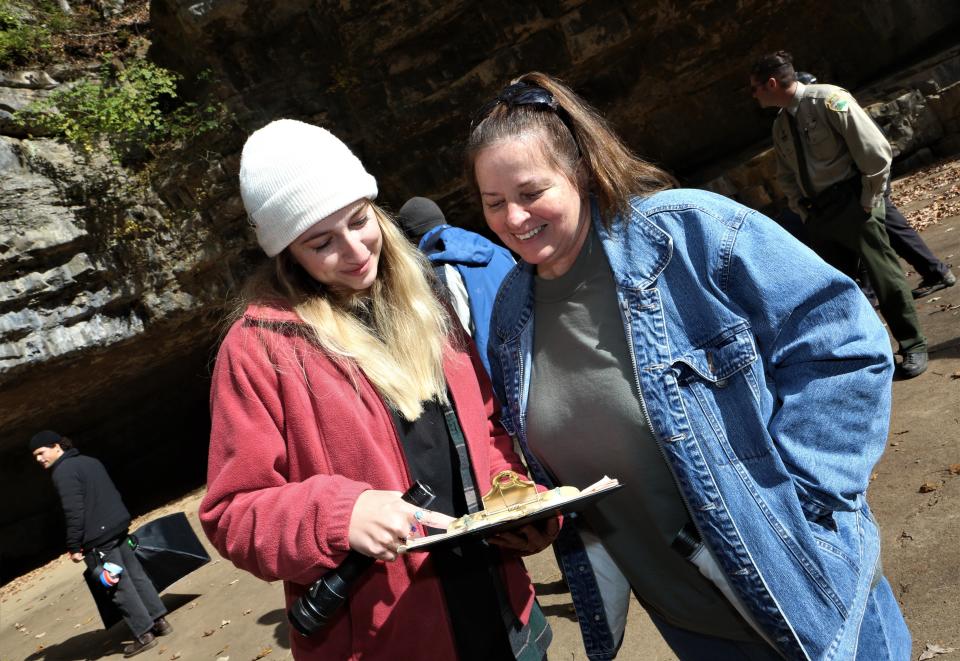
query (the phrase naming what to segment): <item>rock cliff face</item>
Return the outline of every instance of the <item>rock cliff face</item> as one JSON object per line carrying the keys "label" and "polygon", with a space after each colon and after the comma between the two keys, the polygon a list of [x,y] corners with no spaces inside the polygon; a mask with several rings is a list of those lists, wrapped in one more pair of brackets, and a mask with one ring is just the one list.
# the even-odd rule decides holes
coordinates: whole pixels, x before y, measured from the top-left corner
{"label": "rock cliff face", "polygon": [[[242,274],[250,245],[234,190],[219,190],[214,183],[236,159],[207,163],[201,159],[163,164],[155,181],[139,178],[101,159],[85,160],[54,140],[0,136],[0,430],[0,479],[6,504],[0,517],[0,537],[3,541],[3,579],[62,545],[62,522],[49,480],[24,451],[27,438],[41,429],[52,428],[76,439],[80,448],[102,458],[134,510],[203,480],[207,429],[207,371],[224,303],[235,277]],[[203,193],[204,210],[198,204],[197,193]]]}
{"label": "rock cliff face", "polygon": [[635,150],[686,176],[767,136],[770,122],[754,105],[745,80],[754,56],[783,47],[793,52],[801,68],[817,72],[822,79],[856,89],[950,33],[960,20],[960,5],[947,0],[919,3],[901,0],[823,4],[799,0],[683,3],[642,0],[618,3],[586,0],[541,3],[440,1],[315,3],[307,0],[276,2],[157,0],[152,4],[156,55],[182,66],[208,66],[223,77],[243,126],[249,130],[284,114],[323,123],[345,138],[379,178],[385,200],[398,205],[410,194],[437,195],[460,222],[477,222],[460,186],[460,145],[472,112],[515,74],[537,69],[561,76],[603,111]]}
{"label": "rock cliff face", "polygon": [[[564,0],[540,3],[429,0],[321,3],[305,0],[153,0],[151,11],[154,58],[188,75],[208,68],[219,83],[219,93],[246,132],[282,115],[327,125],[351,145],[380,182],[381,201],[396,209],[411,194],[435,196],[455,223],[479,226],[479,217],[460,180],[460,145],[472,111],[514,75],[536,68],[562,77],[601,109],[636,150],[695,182],[714,179],[707,166],[743,161],[769,133],[769,122],[749,97],[745,74],[754,55],[786,46],[803,67],[853,90],[937,46],[960,25],[960,5],[952,0],[861,0],[831,5],[799,0],[682,3],[643,1]],[[0,82],[0,428],[0,470],[5,506],[0,516],[3,547],[2,580],[60,551],[61,521],[47,478],[25,457],[24,442],[38,429],[55,427],[104,460],[135,510],[173,489],[202,482],[207,429],[207,375],[227,297],[257,255],[234,188],[242,131],[213,145],[196,144],[177,162],[162,163],[150,181],[138,180],[106,163],[82,161],[56,141],[29,138],[10,123],[10,113],[56,86],[60,74],[6,75]],[[758,201],[776,194],[759,179],[742,185],[727,177],[728,193],[741,195],[759,180]]]}

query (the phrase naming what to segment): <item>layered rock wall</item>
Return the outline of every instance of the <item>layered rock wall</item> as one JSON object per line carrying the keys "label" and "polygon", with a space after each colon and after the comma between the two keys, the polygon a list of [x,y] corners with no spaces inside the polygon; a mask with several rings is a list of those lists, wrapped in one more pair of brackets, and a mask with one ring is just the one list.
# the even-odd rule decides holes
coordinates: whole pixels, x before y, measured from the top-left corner
{"label": "layered rock wall", "polygon": [[[183,153],[177,162],[158,163],[153,177],[119,168],[103,158],[85,158],[53,139],[0,136],[0,482],[5,504],[0,514],[0,579],[6,579],[62,547],[62,517],[47,475],[30,459],[25,442],[40,429],[53,428],[77,440],[78,447],[103,459],[134,511],[203,482],[208,428],[207,401],[209,364],[225,302],[249,260],[250,241],[234,189],[218,188],[216,182],[235,178],[236,159],[208,161]],[[39,91],[9,87],[0,95],[14,111]]]}
{"label": "layered rock wall", "polygon": [[250,130],[278,116],[293,116],[324,124],[346,139],[381,181],[382,199],[395,206],[414,193],[437,196],[458,222],[474,226],[480,221],[460,182],[460,147],[472,112],[513,75],[538,69],[563,77],[604,112],[633,148],[684,177],[766,138],[770,120],[757,109],[746,84],[751,61],[762,52],[785,48],[793,52],[800,67],[855,90],[942,41],[949,41],[960,20],[960,5],[948,0],[823,3],[800,0],[678,3],[674,2],[575,0],[535,3],[498,0],[483,3],[431,0],[374,3],[344,2],[334,6],[302,0],[274,2],[158,0],[153,3],[156,55],[179,66],[209,66],[221,76],[243,127]]}

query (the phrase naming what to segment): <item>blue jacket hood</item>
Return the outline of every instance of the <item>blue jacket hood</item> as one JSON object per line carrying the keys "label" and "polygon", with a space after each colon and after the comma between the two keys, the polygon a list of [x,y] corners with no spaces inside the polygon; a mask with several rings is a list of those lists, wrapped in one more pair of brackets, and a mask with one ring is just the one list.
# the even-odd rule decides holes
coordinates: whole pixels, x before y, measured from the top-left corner
{"label": "blue jacket hood", "polygon": [[430,230],[421,240],[419,247],[427,255],[432,263],[457,264],[468,266],[485,266],[490,263],[494,253],[494,245],[490,241],[478,234],[448,225],[441,225]]}

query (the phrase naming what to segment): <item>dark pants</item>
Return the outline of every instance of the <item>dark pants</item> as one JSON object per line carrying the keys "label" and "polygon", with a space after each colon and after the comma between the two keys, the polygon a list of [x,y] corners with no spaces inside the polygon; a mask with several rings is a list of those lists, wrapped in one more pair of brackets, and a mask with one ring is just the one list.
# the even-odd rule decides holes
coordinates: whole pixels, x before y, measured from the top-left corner
{"label": "dark pants", "polygon": [[835,199],[828,205],[809,213],[805,226],[813,248],[824,260],[845,273],[849,270],[848,254],[853,253],[860,259],[875,290],[880,310],[900,348],[901,353],[926,351],[926,339],[921,331],[911,291],[897,257],[890,244],[882,219],[863,211],[857,190],[853,190]]}
{"label": "dark pants", "polygon": [[167,610],[160,598],[153,584],[142,568],[134,552],[126,542],[127,536],[123,535],[119,538],[100,546],[85,555],[85,561],[92,571],[105,562],[111,562],[122,567],[123,571],[115,588],[110,588],[112,602],[116,605],[134,636],[138,637],[151,630],[156,619],[166,614]]}
{"label": "dark pants", "polygon": [[697,633],[675,627],[667,623],[652,611],[648,611],[653,622],[666,642],[681,661],[782,661],[783,656],[763,641],[758,643],[735,641]]}
{"label": "dark pants", "polygon": [[809,241],[803,220],[798,214],[788,207],[784,207],[777,215],[774,219],[778,224],[789,232],[794,237],[809,247]]}
{"label": "dark pants", "polygon": [[[890,245],[900,258],[906,261],[925,282],[938,281],[944,277],[950,268],[935,256],[917,232],[911,227],[906,219],[892,201],[888,192],[884,195],[885,215],[883,221]],[[866,293],[873,291],[865,270],[855,256],[851,255],[849,263],[851,267],[843,272],[859,279]]]}
{"label": "dark pants", "polygon": [[949,270],[946,264],[936,258],[916,231],[909,224],[906,219],[893,203],[888,192],[884,197],[886,215],[884,219],[884,226],[887,232],[890,244],[894,251],[908,263],[925,281],[936,281],[942,278]]}
{"label": "dark pants", "polygon": [[[905,217],[894,204],[888,191],[884,196],[885,214],[883,221],[890,245],[900,258],[904,259],[924,281],[938,281],[949,271],[949,267],[935,256],[917,232],[909,224]],[[806,230],[802,221],[796,213],[788,208],[782,211],[775,220],[797,238],[806,244],[810,245]],[[852,253],[844,264],[835,266],[851,277],[863,279],[863,270],[858,268],[859,260]],[[867,289],[870,284],[862,282]]]}

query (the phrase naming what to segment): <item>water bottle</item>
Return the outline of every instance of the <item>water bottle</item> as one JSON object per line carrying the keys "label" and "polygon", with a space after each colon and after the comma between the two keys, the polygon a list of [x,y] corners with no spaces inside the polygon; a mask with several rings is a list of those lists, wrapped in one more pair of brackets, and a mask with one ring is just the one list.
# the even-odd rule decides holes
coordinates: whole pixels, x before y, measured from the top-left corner
{"label": "water bottle", "polygon": [[98,577],[102,585],[108,589],[116,586],[120,579],[123,569],[121,566],[111,562],[104,562]]}

